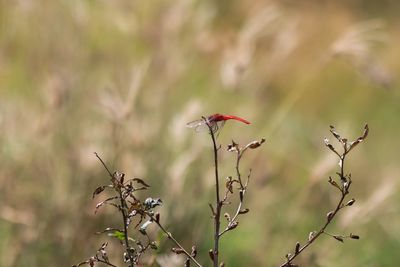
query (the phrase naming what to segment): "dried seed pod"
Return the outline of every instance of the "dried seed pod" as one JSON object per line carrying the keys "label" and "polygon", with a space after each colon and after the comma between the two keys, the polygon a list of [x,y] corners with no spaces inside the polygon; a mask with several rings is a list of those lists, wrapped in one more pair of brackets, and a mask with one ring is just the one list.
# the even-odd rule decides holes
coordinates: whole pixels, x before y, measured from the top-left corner
{"label": "dried seed pod", "polygon": [[334,215],[334,213],[335,212],[331,211],[327,213],[327,220],[330,221],[331,221]]}
{"label": "dried seed pod", "polygon": [[197,248],[194,244],[192,247],[191,255],[192,257],[196,257],[197,255]]}
{"label": "dried seed pod", "polygon": [[213,261],[214,261],[214,254],[212,249],[210,249],[208,254],[209,254],[210,259]]}
{"label": "dried seed pod", "polygon": [[333,235],[333,239],[334,238],[338,241],[342,242],[343,244],[344,240],[343,237],[338,235]]}
{"label": "dried seed pod", "polygon": [[240,223],[236,221],[234,222],[232,222],[232,223],[228,225],[228,229],[231,230],[235,229],[238,225]]}
{"label": "dried seed pod", "polygon": [[297,242],[295,248],[295,254],[298,254],[300,250],[300,244],[301,243]]}
{"label": "dried seed pod", "polygon": [[355,199],[354,198],[350,199],[347,203],[346,206],[351,206],[355,203]]}
{"label": "dried seed pod", "polygon": [[157,245],[156,241],[152,241],[150,244],[150,248],[154,250],[157,250],[158,249],[158,245]]}
{"label": "dried seed pod", "polygon": [[241,210],[240,209],[239,214],[245,214],[249,212],[249,209],[247,208]]}
{"label": "dried seed pod", "polygon": [[311,241],[314,237],[316,233],[317,232],[313,231],[309,233],[308,240]]}
{"label": "dried seed pod", "polygon": [[92,198],[93,198],[97,195],[101,193],[103,190],[104,192],[104,190],[106,186],[99,186],[101,187],[97,187],[93,193]]}
{"label": "dried seed pod", "polygon": [[254,141],[248,144],[247,147],[249,147],[251,149],[255,149],[261,146],[265,141],[265,139],[263,138],[259,141]]}
{"label": "dried seed pod", "polygon": [[183,249],[179,248],[172,248],[171,251],[177,254],[181,254],[184,253]]}
{"label": "dried seed pod", "polygon": [[350,233],[350,238],[354,239],[358,239],[357,240],[361,238],[357,235],[353,235],[355,234]]}
{"label": "dried seed pod", "polygon": [[336,154],[339,155],[339,154],[330,142],[328,138],[324,138],[324,142],[327,147]]}
{"label": "dried seed pod", "polygon": [[186,258],[186,260],[184,266],[185,267],[190,267],[190,258]]}

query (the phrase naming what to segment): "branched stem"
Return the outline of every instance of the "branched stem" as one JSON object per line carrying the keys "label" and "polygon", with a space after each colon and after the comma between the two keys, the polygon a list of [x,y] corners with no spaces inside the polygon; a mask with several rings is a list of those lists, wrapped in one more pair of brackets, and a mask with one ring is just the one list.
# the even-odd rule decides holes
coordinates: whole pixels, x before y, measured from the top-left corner
{"label": "branched stem", "polygon": [[219,252],[219,248],[220,226],[220,222],[222,203],[220,200],[219,178],[218,169],[218,149],[214,132],[211,126],[207,123],[213,143],[214,157],[215,180],[216,205],[214,217],[214,238],[213,261],[213,265],[214,267],[218,267],[219,262],[219,258],[218,256]]}
{"label": "branched stem", "polygon": [[[251,171],[250,169],[249,175],[247,177],[246,183],[243,185],[241,185],[242,195],[238,206],[235,213],[231,219],[229,220],[229,224],[230,223],[234,222],[239,215],[241,210],[242,210],[244,197],[246,195],[247,187],[247,186],[249,183]],[[219,235],[220,237],[231,229],[228,223],[228,225]],[[238,172],[238,176],[240,174],[239,169],[240,168],[237,168]],[[239,161],[238,162],[239,164]]]}
{"label": "branched stem", "polygon": [[130,260],[130,266],[133,267],[134,267],[134,264],[132,252],[131,253],[128,236],[127,217],[125,210],[126,206],[126,203],[124,202],[121,189],[120,190],[120,187],[118,191],[121,205],[121,209],[120,209],[123,221],[124,231],[124,238],[126,249],[127,254]]}
{"label": "branched stem", "polygon": [[171,232],[167,231],[165,227],[151,214],[150,213],[146,213],[151,219],[151,220],[155,222],[160,229],[165,233],[170,240],[172,240],[175,245],[179,247],[184,254],[191,260],[193,261],[196,266],[201,267],[202,267],[202,265],[181,245],[173,236]]}
{"label": "branched stem", "polygon": [[[124,229],[124,238],[126,250],[128,256],[130,261],[129,263],[130,267],[134,267],[133,255],[130,249],[128,233],[127,218],[126,211],[125,213],[126,204],[124,201],[122,194],[122,191],[120,187],[116,187],[117,190],[119,195],[120,203],[121,206],[119,210],[120,210],[122,216]],[[114,176],[110,171],[105,163],[97,153],[95,151],[95,155],[100,161],[108,173],[112,180],[116,178]]]}
{"label": "branched stem", "polygon": [[342,186],[340,188],[341,196],[337,204],[335,209],[328,214],[326,223],[321,227],[319,231],[315,232],[310,236],[308,241],[302,246],[295,250],[295,253],[292,255],[288,255],[286,262],[280,265],[280,267],[288,267],[292,266],[291,262],[297,257],[308,247],[317,239],[322,235],[326,233],[325,230],[330,224],[333,220],[339,211],[344,207],[343,203],[347,194],[349,193],[349,189],[351,185],[351,179],[347,180],[345,175],[344,168],[346,156],[349,151],[346,145],[344,145],[344,151],[342,155],[341,155],[335,151],[339,158],[340,167],[340,171],[339,176],[342,182]]}
{"label": "branched stem", "polygon": [[342,194],[342,195],[335,209],[330,217],[327,221],[317,233],[311,238],[309,240],[306,244],[301,247],[300,248],[297,253],[294,254],[289,257],[286,262],[279,266],[282,267],[286,267],[290,266],[291,262],[298,256],[308,247],[320,236],[325,232],[325,230],[332,221],[335,216],[340,209],[346,195],[347,194]]}

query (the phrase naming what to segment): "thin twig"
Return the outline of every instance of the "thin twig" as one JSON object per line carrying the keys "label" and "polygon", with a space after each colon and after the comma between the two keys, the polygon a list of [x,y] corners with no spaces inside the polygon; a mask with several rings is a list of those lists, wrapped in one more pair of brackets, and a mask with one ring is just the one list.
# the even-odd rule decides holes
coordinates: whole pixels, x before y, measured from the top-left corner
{"label": "thin twig", "polygon": [[130,266],[133,267],[134,267],[133,256],[131,252],[129,243],[128,234],[127,220],[127,216],[125,212],[126,203],[124,202],[122,194],[122,191],[119,187],[118,191],[121,205],[121,209],[120,209],[123,220],[124,232],[124,236],[127,254],[128,254],[130,261]]}
{"label": "thin twig", "polygon": [[242,157],[243,152],[239,150],[238,150],[237,154],[236,169],[237,177],[240,184],[240,186],[242,190],[244,189],[243,184],[241,178],[240,168],[239,164],[240,166],[240,161]]}
{"label": "thin twig", "polygon": [[[125,249],[129,258],[130,262],[130,264],[129,262],[130,267],[134,267],[133,256],[131,251],[130,248],[128,236],[127,216],[125,212],[126,204],[123,199],[121,187],[114,187],[118,193],[119,194],[120,204],[121,206],[119,210],[120,210],[122,216],[124,229],[124,238],[126,249]],[[95,155],[100,161],[108,173],[111,178],[111,179],[115,179],[114,175],[110,171],[105,163],[97,153],[95,151]]]}
{"label": "thin twig", "polygon": [[236,210],[235,215],[229,220],[228,225],[219,235],[220,237],[224,234],[230,230],[232,229],[229,227],[232,222],[234,222],[239,215],[241,210],[242,210],[244,197],[246,195],[247,187],[247,186],[249,183],[251,171],[251,169],[248,176],[247,175],[247,180],[245,184],[242,188],[242,196],[240,200],[239,204]]}
{"label": "thin twig", "polygon": [[99,263],[100,262],[109,266],[116,267],[118,267],[116,265],[112,264],[109,262],[107,262],[98,258],[96,259]]}
{"label": "thin twig", "polygon": [[178,246],[187,257],[194,262],[195,265],[199,267],[202,267],[202,265],[186,250],[184,248],[173,236],[170,232],[166,230],[162,224],[151,214],[150,213],[146,213],[151,219],[151,220],[155,222],[158,226],[167,236],[170,239],[174,242],[176,246]]}
{"label": "thin twig", "polygon": [[101,158],[97,153],[98,152],[94,152],[95,156],[97,157],[104,167],[108,173],[111,178],[114,178],[113,175],[110,171],[107,166]]}
{"label": "thin twig", "polygon": [[218,166],[218,148],[216,143],[216,139],[213,127],[210,124],[207,120],[207,119],[203,117],[203,119],[206,123],[209,129],[209,133],[210,133],[213,144],[214,156],[215,181],[215,187],[216,201],[215,214],[213,215],[214,219],[214,238],[213,261],[213,265],[214,267],[218,267],[219,261],[218,255],[219,253],[219,248],[220,226],[220,222],[222,203],[220,200],[220,196]]}

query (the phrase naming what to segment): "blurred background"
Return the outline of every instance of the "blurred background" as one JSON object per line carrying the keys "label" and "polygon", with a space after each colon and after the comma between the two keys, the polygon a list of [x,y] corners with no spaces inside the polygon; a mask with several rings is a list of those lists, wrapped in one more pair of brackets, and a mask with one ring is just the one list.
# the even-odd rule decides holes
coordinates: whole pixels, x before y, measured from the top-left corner
{"label": "blurred background", "polygon": [[[142,196],[161,197],[164,203],[159,209],[163,223],[188,248],[194,243],[198,246],[200,262],[209,264],[208,251],[212,245],[212,223],[208,203],[213,201],[213,183],[212,147],[208,134],[198,134],[185,127],[186,122],[217,112],[241,116],[251,121],[251,125],[232,122],[226,124],[218,140],[224,148],[232,140],[242,144],[264,137],[268,141],[259,149],[249,152],[242,161],[242,172],[253,169],[249,192],[244,203],[251,213],[241,217],[239,228],[223,237],[221,255],[227,266],[278,266],[297,241],[306,242],[309,233],[325,222],[325,215],[336,204],[339,194],[326,182],[337,170],[337,159],[323,144],[323,137],[329,137],[329,125],[335,125],[338,131],[351,140],[360,135],[366,122],[370,124],[370,137],[352,152],[347,162],[347,171],[352,172],[354,182],[351,194],[356,200],[354,206],[342,212],[329,231],[336,234],[360,234],[361,240],[346,240],[344,244],[324,236],[297,260],[303,266],[397,266],[400,259],[399,134],[400,96],[398,74],[400,70],[400,2],[395,0],[320,1],[202,0],[102,1],[2,0],[0,7],[0,266],[70,266],[90,257],[107,237],[93,234],[109,226],[117,226],[119,217],[109,207],[94,215],[94,207],[104,196],[91,200],[93,189],[109,180],[93,153],[98,152],[111,168],[125,172],[128,177],[142,177],[153,187]],[[157,254],[144,258],[154,266],[182,266],[178,259],[170,254],[171,243],[161,237],[155,227],[150,232],[161,243]],[[220,156],[222,178],[234,174],[234,156],[223,149]],[[120,264],[121,255],[116,241],[109,239],[111,259]]]}

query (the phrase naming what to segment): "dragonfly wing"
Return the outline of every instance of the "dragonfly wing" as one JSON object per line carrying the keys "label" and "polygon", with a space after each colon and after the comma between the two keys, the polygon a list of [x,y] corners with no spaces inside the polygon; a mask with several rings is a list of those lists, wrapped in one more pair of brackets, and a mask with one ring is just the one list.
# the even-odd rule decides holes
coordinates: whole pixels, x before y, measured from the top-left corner
{"label": "dragonfly wing", "polygon": [[199,120],[193,121],[186,124],[186,127],[194,129],[197,132],[204,132],[209,130],[208,126],[205,121],[206,120],[201,119]]}
{"label": "dragonfly wing", "polygon": [[186,124],[186,127],[191,128],[196,128],[202,125],[205,125],[205,121],[202,119],[194,121],[193,121]]}
{"label": "dragonfly wing", "polygon": [[220,130],[223,126],[225,122],[226,121],[221,121],[209,122],[208,121],[209,125],[207,125],[206,121],[202,119],[200,119],[186,124],[186,127],[195,129],[196,132],[206,132],[210,131],[210,128],[213,133],[215,133]]}
{"label": "dragonfly wing", "polygon": [[209,131],[209,129],[207,125],[208,124],[203,123],[203,124],[198,125],[195,127],[195,131],[198,132],[205,132]]}
{"label": "dragonfly wing", "polygon": [[216,133],[218,131],[219,127],[218,123],[214,123],[211,125],[211,129],[213,133]]}
{"label": "dragonfly wing", "polygon": [[225,121],[220,121],[216,123],[215,122],[212,126],[212,129],[213,133],[217,133],[216,132],[221,130],[223,127],[225,123]]}

